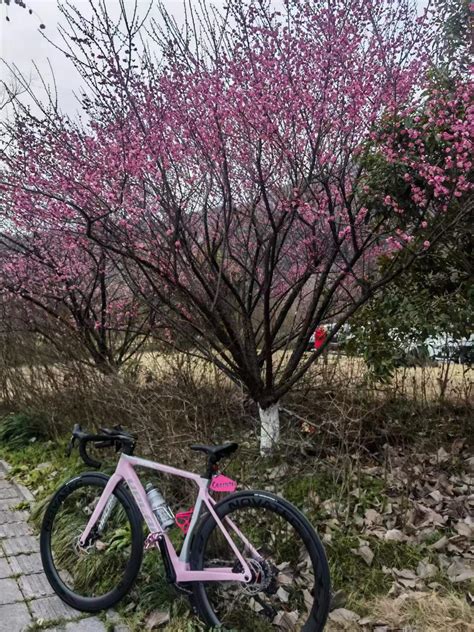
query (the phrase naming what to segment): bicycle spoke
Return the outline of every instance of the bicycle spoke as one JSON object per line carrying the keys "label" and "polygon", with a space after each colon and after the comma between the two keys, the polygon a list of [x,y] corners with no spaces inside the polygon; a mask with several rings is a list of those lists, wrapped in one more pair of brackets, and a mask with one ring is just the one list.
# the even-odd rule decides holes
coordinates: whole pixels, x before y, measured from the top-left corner
{"label": "bicycle spoke", "polygon": [[109,513],[100,534],[96,526],[85,546],[81,546],[79,540],[100,497],[102,489],[91,487],[79,488],[65,499],[57,514],[51,534],[51,548],[52,560],[63,583],[72,591],[81,596],[96,597],[104,594],[113,589],[123,576],[124,570],[131,553],[131,532],[125,512],[120,504],[116,504]]}
{"label": "bicycle spoke", "polygon": [[[228,528],[229,533],[252,571],[252,580],[249,584],[224,582],[220,583],[210,582],[206,584],[206,591],[213,608],[222,624],[227,627],[235,626],[240,630],[269,630],[282,629],[295,630],[306,621],[313,604],[312,594],[315,579],[310,556],[299,534],[286,519],[270,511],[248,508],[232,513],[232,522],[237,529]],[[207,544],[205,567],[226,566],[240,572],[241,566],[236,556],[220,530],[215,528]],[[257,555],[251,554],[242,542],[241,534],[249,541]]]}

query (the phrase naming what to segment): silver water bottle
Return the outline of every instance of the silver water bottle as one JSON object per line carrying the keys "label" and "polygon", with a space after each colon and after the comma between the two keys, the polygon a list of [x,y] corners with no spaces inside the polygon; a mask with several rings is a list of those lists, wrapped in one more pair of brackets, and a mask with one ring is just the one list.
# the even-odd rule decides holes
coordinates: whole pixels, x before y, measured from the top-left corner
{"label": "silver water bottle", "polygon": [[175,524],[175,519],[173,514],[160,492],[150,483],[148,483],[145,488],[151,508],[163,530],[169,529],[171,527]]}

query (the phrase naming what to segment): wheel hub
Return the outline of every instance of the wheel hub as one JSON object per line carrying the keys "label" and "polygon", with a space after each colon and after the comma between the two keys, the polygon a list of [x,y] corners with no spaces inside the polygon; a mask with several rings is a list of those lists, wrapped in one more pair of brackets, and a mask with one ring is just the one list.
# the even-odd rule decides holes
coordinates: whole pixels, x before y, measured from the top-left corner
{"label": "wheel hub", "polygon": [[87,539],[87,543],[85,545],[81,545],[80,539],[81,539],[83,531],[81,530],[79,534],[76,537],[74,544],[74,549],[78,555],[88,555],[94,547],[95,542],[98,536],[92,533],[91,533]]}
{"label": "wheel hub", "polygon": [[242,592],[250,595],[254,595],[260,592],[265,592],[269,594],[273,594],[273,586],[276,582],[274,581],[276,577],[275,571],[278,572],[270,563],[263,559],[258,559],[250,558],[245,560],[251,572],[251,578],[250,582],[246,584],[242,584]]}

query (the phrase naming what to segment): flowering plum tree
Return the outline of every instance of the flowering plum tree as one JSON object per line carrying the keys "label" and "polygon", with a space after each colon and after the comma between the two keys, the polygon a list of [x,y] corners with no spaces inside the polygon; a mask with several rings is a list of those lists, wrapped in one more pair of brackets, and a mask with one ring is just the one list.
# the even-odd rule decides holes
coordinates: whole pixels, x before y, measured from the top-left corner
{"label": "flowering plum tree", "polygon": [[4,300],[10,298],[12,316],[28,331],[39,334],[54,345],[64,345],[62,337],[65,333],[73,338],[73,344],[68,346],[69,351],[75,347],[79,349],[78,359],[85,359],[104,373],[114,372],[141,347],[150,333],[150,313],[129,291],[105,250],[86,239],[73,236],[64,231],[32,231],[22,235],[0,234],[0,292]]}
{"label": "flowering plum tree", "polygon": [[[446,226],[444,209],[471,190],[464,173],[472,143],[471,87],[462,84],[451,101],[449,94],[433,94],[427,107],[423,91],[432,37],[429,15],[418,16],[410,0],[286,1],[280,12],[261,0],[230,1],[223,14],[204,9],[190,14],[183,30],[165,13],[150,25],[146,48],[134,44],[143,25],[136,12],[113,22],[104,2],[93,5],[91,19],[70,8],[63,9],[71,31],[66,52],[84,77],[86,125],[75,124],[49,108],[40,121],[24,112],[9,132],[14,141],[4,155],[3,194],[20,230],[25,216],[50,229],[61,226],[105,249],[123,271],[130,288],[140,297],[146,284],[150,309],[161,309],[171,328],[192,343],[193,352],[209,359],[245,388],[260,410],[262,451],[270,449],[279,437],[279,401],[314,362],[348,318],[441,237]],[[322,321],[336,322],[319,351],[305,355],[310,335]],[[430,163],[429,138],[441,137],[447,160]],[[397,188],[373,178],[377,160],[387,166]],[[422,109],[429,114],[421,134],[417,119]]]}

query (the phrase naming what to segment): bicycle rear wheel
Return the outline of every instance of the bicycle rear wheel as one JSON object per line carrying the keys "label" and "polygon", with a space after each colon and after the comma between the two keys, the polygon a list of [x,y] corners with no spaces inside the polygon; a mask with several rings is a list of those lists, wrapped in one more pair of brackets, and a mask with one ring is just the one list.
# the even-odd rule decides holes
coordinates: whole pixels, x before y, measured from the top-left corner
{"label": "bicycle rear wheel", "polygon": [[[193,583],[194,603],[202,619],[210,626],[220,626],[245,632],[285,630],[312,632],[322,632],[328,615],[330,599],[330,583],[329,570],[323,546],[307,519],[290,503],[266,491],[240,492],[228,497],[214,508],[252,571],[252,581],[248,584],[237,582],[207,582]],[[213,517],[209,515],[203,521],[194,538],[191,551],[191,568],[198,570],[215,567],[230,567],[241,573],[240,564]],[[245,546],[241,537],[232,527],[233,523],[252,546],[254,551]]]}
{"label": "bicycle rear wheel", "polygon": [[133,500],[125,489],[120,484],[109,500],[86,545],[81,547],[79,540],[98,501],[108,481],[108,477],[99,473],[81,475],[69,481],[57,491],[46,510],[41,528],[40,547],[44,570],[51,585],[60,598],[72,607],[82,611],[94,612],[114,606],[130,589],[139,573],[143,552],[143,539],[142,522]]}

